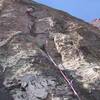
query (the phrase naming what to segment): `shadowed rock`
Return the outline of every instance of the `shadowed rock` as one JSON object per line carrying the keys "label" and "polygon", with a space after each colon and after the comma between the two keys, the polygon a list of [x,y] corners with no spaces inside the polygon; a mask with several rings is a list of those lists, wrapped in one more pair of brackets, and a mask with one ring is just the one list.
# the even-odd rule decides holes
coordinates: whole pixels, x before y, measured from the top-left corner
{"label": "shadowed rock", "polygon": [[[59,10],[54,9],[30,0],[2,0],[2,3],[0,0],[0,66],[0,100],[58,100],[77,100],[76,96],[74,95],[69,86],[65,82],[63,78],[57,69],[50,60],[47,56],[44,51],[46,50],[49,54],[63,71],[69,79],[69,80],[73,80],[73,85],[76,90],[79,94],[81,100],[99,100],[100,96],[100,38],[100,30],[92,25],[72,16],[69,14]],[[25,13],[29,10],[27,9],[33,9],[29,14]],[[61,66],[62,63],[64,67]]]}

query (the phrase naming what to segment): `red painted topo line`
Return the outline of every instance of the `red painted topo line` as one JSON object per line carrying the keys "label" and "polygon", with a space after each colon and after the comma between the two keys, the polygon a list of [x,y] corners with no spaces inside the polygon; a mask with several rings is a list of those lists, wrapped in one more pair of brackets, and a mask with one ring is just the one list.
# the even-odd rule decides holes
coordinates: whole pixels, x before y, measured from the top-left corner
{"label": "red painted topo line", "polygon": [[74,94],[77,96],[78,100],[81,100],[80,97],[74,88],[72,84],[63,72],[58,66],[49,54],[46,52],[47,55],[51,61],[59,70],[65,81],[70,87]]}

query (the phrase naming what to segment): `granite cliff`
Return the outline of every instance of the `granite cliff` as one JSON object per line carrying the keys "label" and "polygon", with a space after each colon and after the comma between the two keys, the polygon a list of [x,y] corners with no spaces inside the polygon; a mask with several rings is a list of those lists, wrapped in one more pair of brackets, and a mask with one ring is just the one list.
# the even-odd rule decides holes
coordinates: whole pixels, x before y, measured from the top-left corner
{"label": "granite cliff", "polygon": [[0,0],[0,100],[77,100],[77,97],[73,93],[71,89],[68,84],[66,84],[63,78],[60,73],[55,66],[46,55],[45,50],[53,59],[59,67],[68,77],[82,100],[100,100],[100,30],[92,25],[80,19],[76,18],[69,14],[59,10],[54,9],[30,0]]}
{"label": "granite cliff", "polygon": [[100,18],[97,18],[92,21],[91,22],[92,25],[98,27],[100,30]]}

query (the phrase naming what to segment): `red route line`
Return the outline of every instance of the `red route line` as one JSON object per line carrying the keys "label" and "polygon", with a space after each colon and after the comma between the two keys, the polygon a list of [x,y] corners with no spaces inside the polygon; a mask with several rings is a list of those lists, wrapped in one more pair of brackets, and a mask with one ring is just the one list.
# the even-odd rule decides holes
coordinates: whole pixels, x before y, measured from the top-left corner
{"label": "red route line", "polygon": [[72,84],[63,72],[58,66],[49,54],[46,52],[47,55],[51,61],[59,70],[64,79],[67,85],[68,83],[69,85],[71,88],[71,89],[76,96],[77,96],[78,100],[81,100],[80,96],[78,94],[72,85]]}
{"label": "red route line", "polygon": [[[65,80],[66,84],[68,83],[72,90],[75,95],[77,96],[78,100],[81,100],[80,97],[72,85],[72,84],[63,72],[54,61],[50,55],[49,55],[47,51],[45,51],[46,54],[54,65],[58,68],[61,74]],[[30,16],[32,16],[31,13],[33,10],[34,9],[30,8],[26,10],[28,11],[24,12],[26,13]],[[47,45],[47,40],[46,43]]]}

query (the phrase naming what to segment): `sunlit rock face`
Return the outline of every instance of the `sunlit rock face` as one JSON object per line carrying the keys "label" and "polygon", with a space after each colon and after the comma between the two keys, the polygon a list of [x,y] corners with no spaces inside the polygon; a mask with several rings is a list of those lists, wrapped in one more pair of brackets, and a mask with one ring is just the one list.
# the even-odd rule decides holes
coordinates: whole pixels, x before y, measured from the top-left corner
{"label": "sunlit rock face", "polygon": [[58,66],[67,76],[82,100],[100,100],[100,30],[92,25],[87,23],[82,20],[76,18],[67,13],[42,5],[30,0],[1,0],[0,3],[0,100],[77,100],[77,98],[70,88],[68,84],[66,84],[58,69],[55,66],[48,57],[44,51],[46,50],[48,54],[52,57]]}
{"label": "sunlit rock face", "polygon": [[91,22],[92,25],[99,28],[100,30],[100,18],[98,18],[96,19]]}

